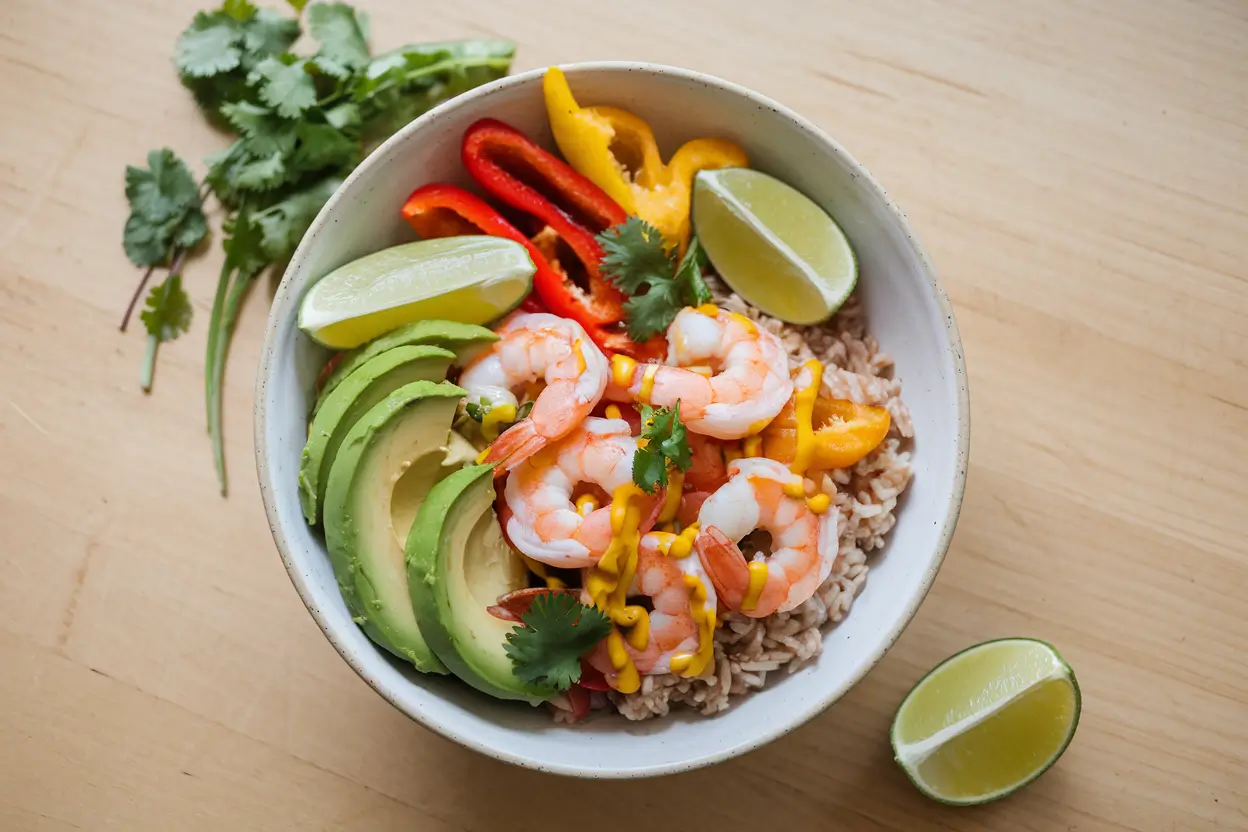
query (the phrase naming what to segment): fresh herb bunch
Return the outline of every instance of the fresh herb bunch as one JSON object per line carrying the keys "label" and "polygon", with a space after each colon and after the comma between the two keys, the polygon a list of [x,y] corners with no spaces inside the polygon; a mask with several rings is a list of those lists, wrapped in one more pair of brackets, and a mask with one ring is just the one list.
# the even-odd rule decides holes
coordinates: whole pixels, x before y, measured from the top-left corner
{"label": "fresh herb bunch", "polygon": [[547,685],[565,692],[579,680],[582,672],[580,658],[612,631],[611,621],[599,609],[581,604],[569,593],[551,593],[537,596],[521,618],[522,623],[506,635],[505,651],[513,663],[513,673],[521,680],[530,684]]}
{"label": "fresh herb bunch", "polygon": [[652,225],[637,217],[631,217],[625,222],[607,229],[597,237],[605,253],[600,263],[603,274],[618,288],[631,296],[624,305],[628,335],[634,341],[639,343],[665,331],[682,307],[699,305],[711,301],[711,294],[702,276],[702,270],[706,265],[706,258],[696,238],[692,240],[678,264],[664,247],[661,233]]}
{"label": "fresh herb bunch", "polygon": [[[506,40],[486,39],[410,45],[373,57],[368,46],[368,18],[346,3],[315,3],[306,7],[306,28],[318,47],[311,55],[301,56],[289,51],[302,33],[301,19],[257,7],[247,0],[227,0],[215,11],[198,13],[177,41],[173,63],[209,119],[237,134],[231,146],[209,158],[205,184],[226,212],[223,221],[225,258],[210,314],[205,374],[207,419],[222,495],[227,491],[222,428],[222,386],[229,345],[248,291],[259,274],[288,260],[317,213],[347,175],[369,151],[399,127],[447,98],[507,74],[515,45]],[[132,214],[126,228],[126,249],[137,266],[181,265],[181,258],[207,231],[198,197],[188,217],[174,224],[172,211],[145,212],[150,200],[131,197]],[[160,151],[160,169],[150,156],[148,177],[176,192],[187,207],[186,194],[199,196],[188,169],[169,151]],[[306,0],[288,0],[297,15],[305,14]],[[131,195],[131,173],[127,171],[127,196]],[[160,330],[176,336],[177,327]],[[180,291],[180,281],[167,288]]]}
{"label": "fresh herb bunch", "polygon": [[641,412],[642,426],[639,447],[634,456],[632,472],[634,483],[645,492],[654,493],[661,487],[666,487],[669,481],[668,468],[675,467],[685,473],[691,466],[691,452],[687,439],[687,431],[680,419],[680,404],[679,399],[673,408],[654,408],[644,405]]}

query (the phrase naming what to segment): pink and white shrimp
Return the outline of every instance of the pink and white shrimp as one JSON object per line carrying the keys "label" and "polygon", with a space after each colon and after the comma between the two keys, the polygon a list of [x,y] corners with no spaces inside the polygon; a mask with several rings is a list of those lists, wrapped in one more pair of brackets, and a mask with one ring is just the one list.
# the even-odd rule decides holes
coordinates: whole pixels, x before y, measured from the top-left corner
{"label": "pink and white shrimp", "polygon": [[666,333],[669,346],[667,365],[617,363],[627,370],[627,384],[618,378],[607,394],[613,399],[635,401],[668,408],[680,401],[682,421],[690,431],[722,439],[737,439],[757,433],[778,414],[793,392],[787,355],[779,338],[743,316],[713,307],[686,308],[680,311]]}
{"label": "pink and white shrimp", "polygon": [[[649,636],[645,649],[637,650],[625,638],[625,648],[640,675],[660,675],[672,672],[671,661],[677,655],[698,653],[701,634],[693,614],[694,604],[703,605],[706,611],[713,614],[718,603],[714,588],[697,556],[676,557],[667,552],[675,535],[657,532],[641,536],[635,577],[628,593],[629,600],[648,598],[652,608],[649,614]],[[612,687],[616,689],[616,672],[609,658],[605,640],[597,645],[587,658],[590,664],[604,674]],[[687,576],[696,578],[705,591],[705,599],[700,599]],[[586,593],[582,602],[593,604]]]}
{"label": "pink and white shrimp", "polygon": [[[779,462],[762,458],[746,458],[728,464],[729,482],[708,497],[699,510],[700,530],[693,544],[723,603],[728,608],[756,618],[792,609],[810,598],[830,573],[838,550],[836,510],[827,511],[826,497],[814,503],[826,509],[822,514],[814,512],[804,497],[790,496],[789,490],[800,490],[803,480]],[[755,573],[755,593],[751,593],[751,570],[762,571],[748,562],[737,544],[756,528],[771,533],[771,554],[759,552],[753,558],[754,563],[765,564],[765,577],[760,586]]]}
{"label": "pink and white shrimp", "polygon": [[[609,495],[621,486],[632,482],[633,458],[639,446],[626,420],[588,417],[567,436],[537,456],[531,456],[512,471],[506,482],[504,498],[511,515],[506,524],[507,535],[514,547],[534,560],[559,568],[583,568],[597,563],[611,542],[610,504],[595,508],[586,514],[579,512],[572,498],[579,485],[588,484],[601,488]],[[653,526],[663,497],[661,493],[649,499],[649,505],[643,509],[643,533]]]}
{"label": "pink and white shrimp", "polygon": [[607,359],[580,325],[574,321],[546,313],[513,314],[499,329],[500,339],[470,363],[460,376],[459,383],[468,393],[467,401],[474,404],[482,400],[491,408],[518,405],[516,390],[542,378],[547,386],[537,395],[530,415],[507,430],[491,445],[486,461],[498,464],[497,475],[510,470],[549,443],[568,434],[587,417],[601,398],[608,382],[609,366]]}

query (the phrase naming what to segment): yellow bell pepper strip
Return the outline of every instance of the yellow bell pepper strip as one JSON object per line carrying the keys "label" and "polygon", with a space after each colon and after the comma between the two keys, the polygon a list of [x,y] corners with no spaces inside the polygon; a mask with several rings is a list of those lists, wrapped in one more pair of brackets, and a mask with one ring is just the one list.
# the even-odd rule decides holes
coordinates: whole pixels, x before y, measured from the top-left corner
{"label": "yellow bell pepper strip", "polygon": [[728,167],[748,167],[748,155],[737,145],[724,139],[696,139],[685,143],[665,166],[651,128],[644,120],[625,110],[606,106],[582,107],[575,101],[563,71],[553,66],[545,74],[543,86],[547,109],[556,144],[569,164],[613,198],[628,214],[639,216],[660,230],[666,246],[683,252],[690,236],[690,205],[693,180],[698,171]]}
{"label": "yellow bell pepper strip", "polygon": [[887,435],[890,425],[890,415],[885,408],[864,406],[848,400],[819,397],[810,403],[811,393],[818,390],[818,374],[803,372],[790,400],[761,434],[763,455],[787,465],[800,468],[803,473],[808,469],[823,470],[846,468],[855,464],[876,448]]}

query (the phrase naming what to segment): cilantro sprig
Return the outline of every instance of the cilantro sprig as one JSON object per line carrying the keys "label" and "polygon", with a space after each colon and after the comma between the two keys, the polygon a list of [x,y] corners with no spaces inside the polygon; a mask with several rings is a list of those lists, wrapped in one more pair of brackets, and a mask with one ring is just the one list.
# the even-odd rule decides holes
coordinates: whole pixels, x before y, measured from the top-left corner
{"label": "cilantro sprig", "polygon": [[538,596],[521,618],[522,623],[507,634],[504,649],[513,664],[513,673],[524,683],[554,687],[562,692],[568,690],[581,676],[580,658],[612,631],[611,621],[598,609],[581,604],[569,593],[551,593]]}
{"label": "cilantro sprig", "polygon": [[605,253],[599,265],[604,276],[618,288],[631,296],[624,304],[625,320],[629,337],[639,343],[664,332],[683,306],[696,306],[709,301],[712,296],[701,274],[707,260],[696,238],[692,240],[678,264],[665,248],[661,233],[652,225],[634,215],[622,223],[605,230],[597,238]]}
{"label": "cilantro sprig", "polygon": [[[222,495],[227,490],[222,419],[222,387],[230,342],[244,303],[258,275],[287,261],[320,209],[354,167],[397,128],[449,97],[506,74],[515,48],[510,41],[489,39],[410,45],[374,57],[369,50],[367,16],[344,2],[312,3],[288,0],[295,17],[242,0],[225,0],[218,9],[198,13],[176,42],[173,65],[209,120],[236,135],[231,145],[208,159],[204,183],[222,207],[225,257],[210,315],[205,372],[207,418]],[[166,287],[170,298],[149,297],[161,308],[181,292],[181,264],[206,233],[201,192],[188,167],[168,150],[150,153],[148,169],[128,168],[126,183],[132,212],[124,233],[125,252],[137,266],[148,268],[131,309],[155,268],[166,267],[180,279]],[[301,14],[316,49],[301,56],[290,51],[302,33]],[[161,327],[157,342],[173,337],[186,327]]]}
{"label": "cilantro sprig", "polygon": [[691,466],[691,450],[688,444],[686,428],[680,420],[678,400],[673,408],[655,408],[643,406],[641,416],[642,420],[641,443],[634,457],[632,474],[634,483],[647,493],[654,493],[661,487],[666,487],[669,480],[668,469],[673,466],[685,473]]}
{"label": "cilantro sprig", "polygon": [[[132,313],[156,269],[167,268],[170,274],[163,283],[151,289],[146,302],[150,310],[141,313],[149,335],[140,376],[142,390],[150,392],[158,343],[176,338],[189,326],[190,306],[181,287],[180,272],[187,252],[199,244],[208,232],[199,187],[186,164],[170,150],[166,148],[149,152],[147,168],[126,166],[125,191],[130,210],[123,232],[123,248],[131,262],[146,269],[123,314],[120,330],[125,333]],[[166,326],[164,322],[175,318],[178,325]]]}

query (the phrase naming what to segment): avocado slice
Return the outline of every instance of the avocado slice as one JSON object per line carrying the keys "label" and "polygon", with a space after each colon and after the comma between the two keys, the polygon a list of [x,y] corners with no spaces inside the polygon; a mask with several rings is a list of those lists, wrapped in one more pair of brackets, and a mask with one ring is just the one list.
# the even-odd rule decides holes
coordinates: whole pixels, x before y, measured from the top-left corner
{"label": "avocado slice", "polygon": [[330,469],[323,512],[327,547],[343,597],[356,620],[373,641],[425,672],[446,673],[446,669],[421,635],[408,590],[404,548],[408,533],[430,488],[448,469],[444,468],[451,423],[464,390],[447,382],[416,381],[398,388],[362,416],[344,438]]}
{"label": "avocado slice", "polygon": [[316,525],[325,496],[326,484],[332,463],[343,440],[361,416],[401,386],[419,380],[442,381],[456,354],[436,346],[420,345],[396,347],[365,362],[347,376],[327,397],[313,418],[307,442],[302,453],[299,477],[299,497],[304,516],[309,525]]}
{"label": "avocado slice", "polygon": [[441,347],[452,351],[461,356],[475,348],[498,340],[498,336],[487,328],[471,324],[442,320],[422,320],[403,326],[377,338],[362,347],[347,352],[324,384],[313,409],[313,417],[323,407],[329,395],[348,377],[363,364],[383,353],[397,347],[423,344]]}
{"label": "avocado slice", "polygon": [[440,482],[430,491],[407,540],[408,582],[421,631],[430,647],[454,674],[473,687],[495,698],[536,703],[556,695],[552,688],[526,684],[513,674],[513,663],[504,651],[505,637],[516,624],[495,618],[486,610],[504,594],[528,586],[525,564],[506,542],[494,511],[493,465],[476,465],[461,469]]}

